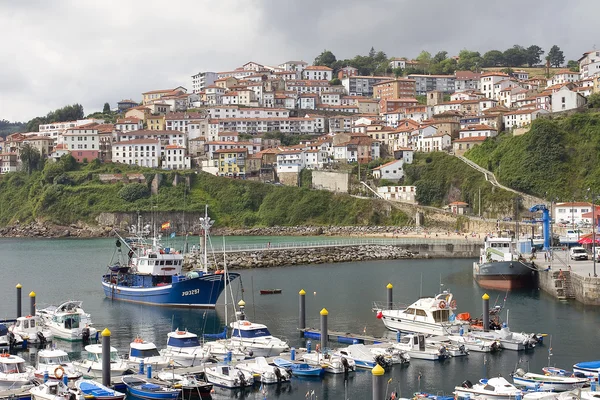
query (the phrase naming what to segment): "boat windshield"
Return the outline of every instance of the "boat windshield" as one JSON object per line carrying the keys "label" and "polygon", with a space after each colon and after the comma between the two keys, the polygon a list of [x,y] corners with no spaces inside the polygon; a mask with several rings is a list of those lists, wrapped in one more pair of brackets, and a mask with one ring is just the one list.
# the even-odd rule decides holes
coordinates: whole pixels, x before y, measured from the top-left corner
{"label": "boat windshield", "polygon": [[201,346],[199,342],[198,337],[183,338],[169,337],[168,340],[167,345],[175,347],[185,348],[188,347],[196,347]]}
{"label": "boat windshield", "polygon": [[445,309],[443,310],[437,310],[433,312],[434,321],[437,323],[444,322],[448,322],[449,318],[450,310]]}
{"label": "boat windshield", "polygon": [[[90,361],[95,362],[101,362],[102,357],[101,353],[97,353],[89,352],[88,355],[87,359]],[[115,351],[111,351],[110,356],[110,362],[119,362],[120,360],[117,352]]]}
{"label": "boat windshield", "polygon": [[144,358],[161,356],[156,348],[152,348],[150,349],[131,349],[130,356],[131,357]]}
{"label": "boat windshield", "polygon": [[232,333],[232,337],[250,338],[254,338],[267,336],[271,336],[271,335],[268,329],[264,328],[257,328],[259,329],[248,330],[244,330],[234,329]]}
{"label": "boat windshield", "polygon": [[7,374],[24,373],[26,372],[25,363],[23,362],[18,362],[16,363],[11,363],[3,364],[5,363],[0,364],[0,372]]}
{"label": "boat windshield", "polygon": [[40,358],[39,363],[44,364],[52,365],[56,365],[65,364],[70,362],[68,355],[64,355],[62,356],[41,357]]}

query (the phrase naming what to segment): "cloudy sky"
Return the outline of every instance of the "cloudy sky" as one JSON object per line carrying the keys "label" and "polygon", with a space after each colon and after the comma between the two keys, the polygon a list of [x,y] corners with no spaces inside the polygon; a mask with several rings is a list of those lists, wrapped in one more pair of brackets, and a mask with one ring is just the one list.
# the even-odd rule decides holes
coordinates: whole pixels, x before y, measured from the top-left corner
{"label": "cloudy sky", "polygon": [[250,60],[269,65],[299,59],[311,62],[323,49],[329,49],[340,59],[367,53],[372,46],[391,56],[415,57],[423,49],[433,53],[443,49],[454,55],[465,48],[482,52],[492,49],[504,50],[516,43],[525,46],[536,44],[547,50],[555,43],[562,48],[567,59],[575,59],[596,45],[594,34],[600,9],[600,0],[548,0],[541,2],[525,0],[506,0],[499,2],[476,0],[244,0],[192,1],[126,0],[54,0],[0,0],[0,120],[25,121],[67,104],[82,103],[86,113],[101,110],[105,101],[115,107],[117,101],[126,98],[141,100],[141,92],[183,85],[191,89],[191,75],[200,71],[220,71],[233,69]]}

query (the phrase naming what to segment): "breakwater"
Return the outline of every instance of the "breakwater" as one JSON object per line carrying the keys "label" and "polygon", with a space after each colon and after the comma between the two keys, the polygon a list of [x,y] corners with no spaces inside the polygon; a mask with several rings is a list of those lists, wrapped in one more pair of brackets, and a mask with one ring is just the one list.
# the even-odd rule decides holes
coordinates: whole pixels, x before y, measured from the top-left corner
{"label": "breakwater", "polygon": [[[270,249],[229,252],[225,255],[221,254],[216,254],[210,258],[220,267],[224,266],[223,260],[226,258],[228,268],[233,269],[264,268],[279,266],[287,266],[347,262],[382,260],[409,259],[418,258],[473,258],[478,256],[481,245],[477,243],[427,243],[425,239],[423,244],[382,245],[358,245],[322,247],[314,247],[279,249]],[[203,255],[199,252],[194,252],[186,255],[185,268],[189,270],[200,267]]]}

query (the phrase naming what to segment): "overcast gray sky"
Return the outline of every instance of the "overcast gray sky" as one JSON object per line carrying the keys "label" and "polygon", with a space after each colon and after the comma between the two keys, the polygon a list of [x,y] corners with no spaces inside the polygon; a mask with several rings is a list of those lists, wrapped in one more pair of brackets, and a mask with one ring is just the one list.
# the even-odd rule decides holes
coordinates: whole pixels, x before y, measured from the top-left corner
{"label": "overcast gray sky", "polygon": [[504,50],[516,43],[525,46],[536,44],[547,50],[555,43],[564,51],[566,59],[575,59],[596,45],[597,17],[600,13],[600,0],[548,0],[544,1],[506,0],[499,2],[476,0],[299,0],[220,0],[216,1],[96,0],[0,0],[0,117],[13,121],[25,121],[67,104],[82,103],[86,114],[101,110],[105,101],[115,107],[117,101],[126,98],[141,100],[141,92],[183,85],[190,88],[192,74],[202,71],[220,71],[233,69],[250,60],[269,65],[300,59],[310,62],[324,49],[330,49],[339,60],[367,53],[372,46],[392,56],[415,57],[423,49],[433,53],[446,49],[451,56],[465,48],[482,52],[492,49]]}

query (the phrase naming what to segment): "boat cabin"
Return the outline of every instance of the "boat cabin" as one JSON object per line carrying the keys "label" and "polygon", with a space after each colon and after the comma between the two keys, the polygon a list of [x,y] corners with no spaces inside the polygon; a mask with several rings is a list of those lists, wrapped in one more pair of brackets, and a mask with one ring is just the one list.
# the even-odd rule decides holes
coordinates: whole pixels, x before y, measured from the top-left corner
{"label": "boat cabin", "polygon": [[33,332],[33,333],[37,332],[36,326],[40,326],[43,325],[39,316],[33,316],[29,315],[25,317],[18,317],[14,327],[19,331],[24,332]]}
{"label": "boat cabin", "polygon": [[[88,361],[101,363],[102,359],[102,344],[95,344],[93,345],[89,345],[84,348],[88,352],[87,357]],[[110,351],[110,362],[112,363],[121,361],[118,355],[117,349],[111,346]]]}
{"label": "boat cabin", "polygon": [[27,372],[24,359],[21,358],[21,357],[10,355],[8,353],[4,353],[0,355],[0,373],[7,374],[25,373]]}
{"label": "boat cabin", "polygon": [[79,329],[81,324],[81,319],[80,314],[66,314],[64,315],[54,315],[52,319],[54,323],[60,325],[69,330],[74,329]]}
{"label": "boat cabin", "polygon": [[141,341],[136,341],[139,339],[135,339],[137,340],[133,342],[130,345],[129,359],[140,359],[152,357],[161,357],[157,348],[153,343]]}
{"label": "boat cabin", "polygon": [[70,363],[69,357],[67,353],[61,350],[42,350],[38,355],[38,365],[42,364],[45,365],[62,365]]}
{"label": "boat cabin", "polygon": [[512,238],[500,237],[485,237],[485,245],[483,250],[485,253],[485,260],[479,260],[484,262],[505,261],[513,261],[513,254],[515,254],[515,242]]}
{"label": "boat cabin", "polygon": [[183,255],[172,252],[168,247],[166,249],[158,251],[153,251],[149,252],[145,255],[133,260],[134,265],[136,265],[138,273],[159,276],[169,276],[181,274],[183,263]]}
{"label": "boat cabin", "polygon": [[266,325],[252,323],[248,321],[238,321],[231,324],[232,329],[233,328],[231,336],[237,338],[242,338],[251,339],[261,337],[268,337],[272,336],[269,331]]}
{"label": "boat cabin", "polygon": [[167,346],[175,347],[180,348],[199,347],[200,343],[197,335],[188,332],[182,331],[177,331],[176,335],[168,335]]}
{"label": "boat cabin", "polygon": [[421,351],[425,350],[425,336],[423,335],[406,335],[400,339],[400,343],[409,346],[413,349],[417,349]]}

